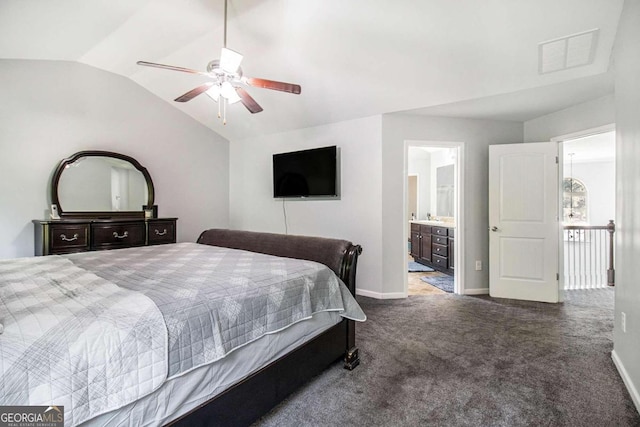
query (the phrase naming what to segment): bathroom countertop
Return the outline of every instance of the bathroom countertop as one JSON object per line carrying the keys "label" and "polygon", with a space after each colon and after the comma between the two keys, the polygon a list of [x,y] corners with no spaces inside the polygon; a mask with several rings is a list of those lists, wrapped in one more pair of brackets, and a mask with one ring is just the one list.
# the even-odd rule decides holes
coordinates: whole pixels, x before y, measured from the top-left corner
{"label": "bathroom countertop", "polygon": [[444,227],[451,228],[456,228],[456,227],[455,223],[442,221],[424,220],[414,220],[409,222],[413,223],[427,225]]}

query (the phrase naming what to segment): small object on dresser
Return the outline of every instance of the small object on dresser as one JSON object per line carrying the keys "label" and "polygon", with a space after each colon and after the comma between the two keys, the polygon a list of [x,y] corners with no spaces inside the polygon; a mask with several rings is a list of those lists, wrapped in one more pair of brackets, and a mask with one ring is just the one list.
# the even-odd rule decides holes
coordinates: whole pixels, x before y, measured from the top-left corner
{"label": "small object on dresser", "polygon": [[149,206],[143,205],[142,208],[145,213],[145,219],[158,218],[158,207],[157,205]]}
{"label": "small object on dresser", "polygon": [[57,220],[61,219],[60,218],[58,211],[58,208],[56,204],[52,204],[51,207],[51,211],[50,215],[51,219]]}

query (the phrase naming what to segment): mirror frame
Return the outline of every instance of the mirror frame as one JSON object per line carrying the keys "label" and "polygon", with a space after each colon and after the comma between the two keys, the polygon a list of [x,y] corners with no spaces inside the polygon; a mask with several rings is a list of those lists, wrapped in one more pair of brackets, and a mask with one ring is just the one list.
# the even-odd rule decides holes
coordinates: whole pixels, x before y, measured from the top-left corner
{"label": "mirror frame", "polygon": [[144,211],[141,206],[140,211],[97,211],[83,212],[73,211],[65,212],[59,201],[58,189],[60,178],[66,167],[83,157],[107,157],[114,158],[126,161],[133,165],[136,169],[142,173],[146,181],[148,194],[146,206],[150,210],[154,204],[154,186],[151,177],[146,168],[133,158],[119,153],[95,150],[89,150],[87,151],[80,151],[61,161],[54,172],[51,183],[51,202],[58,207],[58,211],[61,218],[94,218],[109,219],[113,217],[144,218]]}

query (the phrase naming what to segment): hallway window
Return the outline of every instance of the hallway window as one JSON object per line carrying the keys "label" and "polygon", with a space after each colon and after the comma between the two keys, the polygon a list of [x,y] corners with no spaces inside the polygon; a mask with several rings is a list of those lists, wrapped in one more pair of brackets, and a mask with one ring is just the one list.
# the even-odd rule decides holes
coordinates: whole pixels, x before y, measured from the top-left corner
{"label": "hallway window", "polygon": [[581,181],[571,177],[568,177],[563,179],[563,221],[568,222],[587,222],[587,190],[585,185]]}

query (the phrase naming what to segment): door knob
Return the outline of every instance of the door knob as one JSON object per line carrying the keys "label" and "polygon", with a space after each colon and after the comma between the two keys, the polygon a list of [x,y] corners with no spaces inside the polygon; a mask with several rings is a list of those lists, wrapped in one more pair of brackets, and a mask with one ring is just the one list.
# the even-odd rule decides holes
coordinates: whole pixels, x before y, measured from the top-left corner
{"label": "door knob", "polygon": [[499,229],[495,226],[494,226],[489,229],[493,232],[497,232],[498,230]]}

